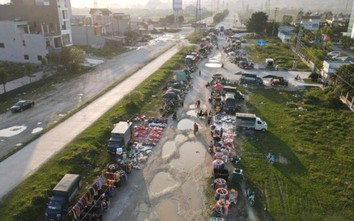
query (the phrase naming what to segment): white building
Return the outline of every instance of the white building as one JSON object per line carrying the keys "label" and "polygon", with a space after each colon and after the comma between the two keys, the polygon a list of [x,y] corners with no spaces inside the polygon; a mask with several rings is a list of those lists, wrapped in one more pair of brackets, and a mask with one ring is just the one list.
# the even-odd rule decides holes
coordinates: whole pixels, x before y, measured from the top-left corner
{"label": "white building", "polygon": [[324,60],[323,63],[323,68],[321,72],[321,75],[324,80],[326,80],[333,75],[336,71],[338,69],[342,66],[352,64],[348,61],[338,61]]}
{"label": "white building", "polygon": [[301,24],[303,27],[304,28],[308,30],[313,31],[319,30],[320,24],[320,16],[302,16],[301,19]]}
{"label": "white building", "polygon": [[51,51],[56,51],[62,47],[72,46],[72,39],[70,19],[71,19],[71,5],[70,0],[28,0],[24,1],[20,0],[12,0],[10,4],[4,5],[0,5],[0,60],[16,62],[23,62],[40,63],[41,59],[46,57]]}
{"label": "white building", "polygon": [[348,27],[347,35],[351,37],[353,40],[354,38],[354,1],[353,4],[352,8],[349,22]]}
{"label": "white building", "polygon": [[46,42],[44,34],[34,34],[28,33],[28,21],[0,21],[0,39],[0,60],[4,61],[19,62],[41,63],[41,60],[47,55],[48,51],[46,46]]}
{"label": "white building", "polygon": [[286,42],[290,40],[295,34],[293,33],[294,27],[290,26],[280,26],[278,30],[278,34],[277,35],[279,39],[281,39],[282,42]]}

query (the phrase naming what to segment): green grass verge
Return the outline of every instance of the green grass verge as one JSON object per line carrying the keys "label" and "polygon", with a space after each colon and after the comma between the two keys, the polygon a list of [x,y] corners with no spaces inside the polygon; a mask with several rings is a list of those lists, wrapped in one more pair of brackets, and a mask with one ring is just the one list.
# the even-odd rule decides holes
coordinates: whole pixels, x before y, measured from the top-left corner
{"label": "green grass verge", "polygon": [[[276,66],[290,70],[291,69],[293,64],[294,54],[293,52],[287,44],[283,43],[279,40],[269,39],[267,39],[267,45],[265,46],[251,45],[253,46],[248,47],[248,51],[250,56],[250,58],[252,61],[265,63],[265,59],[268,58],[273,58]],[[309,67],[307,67],[300,59],[299,61],[296,70],[301,71],[310,71]]]}
{"label": "green grass verge", "polygon": [[[82,175],[84,183],[87,187],[94,180],[97,175],[101,174],[105,165],[113,160],[111,155],[106,150],[106,146],[113,124],[121,120],[125,120],[131,118],[134,113],[146,113],[155,114],[162,102],[161,97],[163,88],[169,80],[173,79],[174,73],[172,70],[181,68],[183,59],[191,48],[185,48],[166,63],[142,84],[131,94],[127,96],[115,107],[108,112],[61,151],[48,162],[41,167],[40,169],[7,195],[3,199],[0,204],[0,216],[2,221],[15,220],[27,221],[38,220],[43,220],[45,207],[51,190],[64,174],[69,173],[77,173]],[[133,95],[138,95],[142,97],[137,101],[132,99]],[[152,95],[157,95],[157,98],[152,98]]]}
{"label": "green grass verge", "polygon": [[[280,92],[273,90],[257,90],[251,91],[250,102],[250,112],[254,112],[261,117],[268,123],[269,131],[265,133],[257,133],[246,135],[246,141],[243,146],[244,150],[241,155],[242,163],[248,184],[257,190],[256,204],[259,214],[264,214],[263,208],[267,208],[267,215],[272,220],[349,220],[354,216],[353,181],[354,175],[354,161],[353,148],[354,120],[353,113],[342,105],[336,109],[328,108],[323,99],[323,90],[313,88],[303,92]],[[265,155],[269,152],[275,154],[278,160],[273,166],[268,163]]]}

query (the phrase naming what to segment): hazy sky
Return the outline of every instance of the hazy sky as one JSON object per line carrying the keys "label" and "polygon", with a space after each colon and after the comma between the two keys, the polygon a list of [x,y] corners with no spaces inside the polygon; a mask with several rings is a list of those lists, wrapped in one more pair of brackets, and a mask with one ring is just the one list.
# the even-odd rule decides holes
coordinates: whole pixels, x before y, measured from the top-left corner
{"label": "hazy sky", "polygon": [[[108,7],[112,5],[121,5],[119,4],[126,5],[130,5],[145,4],[149,1],[147,0],[97,0],[99,8],[100,7]],[[72,7],[93,7],[93,4],[94,0],[71,0]],[[0,4],[2,4],[10,2],[10,0],[0,0]],[[173,0],[161,0],[161,2],[170,2]]]}

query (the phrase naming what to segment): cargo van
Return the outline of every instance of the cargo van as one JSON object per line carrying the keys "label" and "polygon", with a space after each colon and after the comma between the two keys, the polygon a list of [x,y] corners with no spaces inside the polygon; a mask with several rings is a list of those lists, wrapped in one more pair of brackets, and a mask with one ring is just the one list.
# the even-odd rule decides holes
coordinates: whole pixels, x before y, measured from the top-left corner
{"label": "cargo van", "polygon": [[255,115],[256,114],[244,113],[236,113],[236,128],[244,128],[257,130],[266,131],[268,127],[267,128],[267,123],[260,118]]}

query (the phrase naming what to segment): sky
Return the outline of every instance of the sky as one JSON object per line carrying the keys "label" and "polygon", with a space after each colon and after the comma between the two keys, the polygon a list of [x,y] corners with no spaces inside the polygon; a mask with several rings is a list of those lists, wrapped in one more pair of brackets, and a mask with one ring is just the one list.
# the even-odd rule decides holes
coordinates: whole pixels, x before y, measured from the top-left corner
{"label": "sky", "polygon": [[[147,0],[97,0],[99,8],[100,7],[108,7],[111,5],[121,5],[119,4],[128,5],[136,5],[141,4],[143,5],[147,3],[149,1]],[[94,0],[71,0],[72,7],[93,7],[93,4]],[[0,4],[2,4],[10,2],[10,0],[0,0]],[[167,2],[170,0],[161,0],[161,2]]]}

